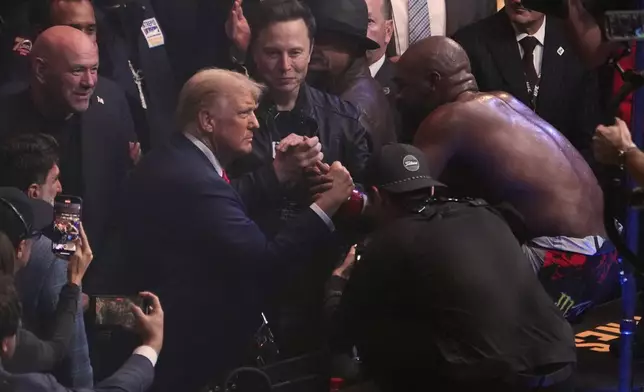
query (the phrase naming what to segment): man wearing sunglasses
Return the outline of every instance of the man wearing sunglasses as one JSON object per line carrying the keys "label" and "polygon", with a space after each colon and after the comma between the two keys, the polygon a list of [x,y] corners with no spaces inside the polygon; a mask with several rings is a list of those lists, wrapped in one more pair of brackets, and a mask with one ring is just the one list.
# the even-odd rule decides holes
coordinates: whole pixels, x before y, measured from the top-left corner
{"label": "man wearing sunglasses", "polygon": [[[23,134],[11,138],[0,147],[0,186],[16,187],[30,199],[43,200],[50,211],[46,216],[46,224],[51,224],[53,215],[51,211],[55,196],[63,190],[59,180],[60,170],[58,166],[58,144],[52,136],[41,134]],[[25,260],[29,261],[16,273],[15,281],[23,309],[23,326],[41,337],[46,336],[46,327],[56,310],[61,290],[67,283],[68,262],[57,257],[52,252],[52,244],[50,238],[37,236],[29,240],[30,244],[24,246],[31,249]],[[62,362],[53,372],[57,379],[66,387],[87,388],[93,386],[93,371],[90,361],[82,307],[78,306],[72,340]]]}

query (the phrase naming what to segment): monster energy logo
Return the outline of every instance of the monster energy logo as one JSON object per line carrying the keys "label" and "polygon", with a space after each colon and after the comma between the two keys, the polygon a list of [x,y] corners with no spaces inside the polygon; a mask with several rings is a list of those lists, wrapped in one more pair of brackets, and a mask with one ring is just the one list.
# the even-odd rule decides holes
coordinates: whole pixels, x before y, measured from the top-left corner
{"label": "monster energy logo", "polygon": [[575,303],[570,296],[564,293],[561,293],[561,294],[557,302],[556,301],[556,306],[563,312],[564,316],[566,316],[568,312],[575,304]]}

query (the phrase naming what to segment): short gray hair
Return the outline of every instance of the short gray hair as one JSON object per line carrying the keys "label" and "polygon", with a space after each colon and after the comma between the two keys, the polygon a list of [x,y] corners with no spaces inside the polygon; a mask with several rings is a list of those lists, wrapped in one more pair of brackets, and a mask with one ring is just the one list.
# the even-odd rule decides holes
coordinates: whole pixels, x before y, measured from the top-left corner
{"label": "short gray hair", "polygon": [[227,70],[215,68],[210,68],[199,71],[185,83],[180,93],[177,111],[177,116],[178,124],[181,130],[196,120],[200,110],[216,101],[224,101],[233,96],[245,92],[250,92],[255,100],[259,101],[264,90],[265,86],[257,82],[242,74]]}

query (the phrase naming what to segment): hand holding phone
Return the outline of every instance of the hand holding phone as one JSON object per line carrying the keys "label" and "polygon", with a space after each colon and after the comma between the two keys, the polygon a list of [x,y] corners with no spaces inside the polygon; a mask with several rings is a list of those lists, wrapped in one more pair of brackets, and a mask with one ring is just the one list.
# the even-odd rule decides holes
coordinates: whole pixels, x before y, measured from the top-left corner
{"label": "hand holding phone", "polygon": [[69,257],[76,252],[76,245],[75,241],[80,237],[80,227],[82,211],[82,199],[76,196],[60,195],[55,198],[54,207],[54,223],[53,228],[54,233],[57,237],[52,243],[52,251],[60,257],[65,258]]}
{"label": "hand holding phone", "polygon": [[73,284],[80,286],[83,278],[87,270],[93,259],[93,253],[81,223],[79,227],[80,238],[76,238],[74,241],[76,252],[69,258],[68,269],[68,281]]}
{"label": "hand holding phone", "polygon": [[164,324],[164,313],[158,297],[150,292],[143,292],[139,294],[149,304],[147,314],[138,306],[134,304],[131,305],[132,312],[135,316],[137,327],[143,340],[143,344],[151,347],[158,353],[160,353],[163,344]]}

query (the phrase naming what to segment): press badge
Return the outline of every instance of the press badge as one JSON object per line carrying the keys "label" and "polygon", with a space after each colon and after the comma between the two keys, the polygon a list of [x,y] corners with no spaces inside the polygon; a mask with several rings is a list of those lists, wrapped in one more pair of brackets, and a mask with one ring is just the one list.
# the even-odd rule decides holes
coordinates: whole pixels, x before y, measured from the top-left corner
{"label": "press badge", "polygon": [[164,45],[164,37],[156,18],[150,18],[143,21],[141,29],[145,37],[148,44],[149,48],[153,48]]}

